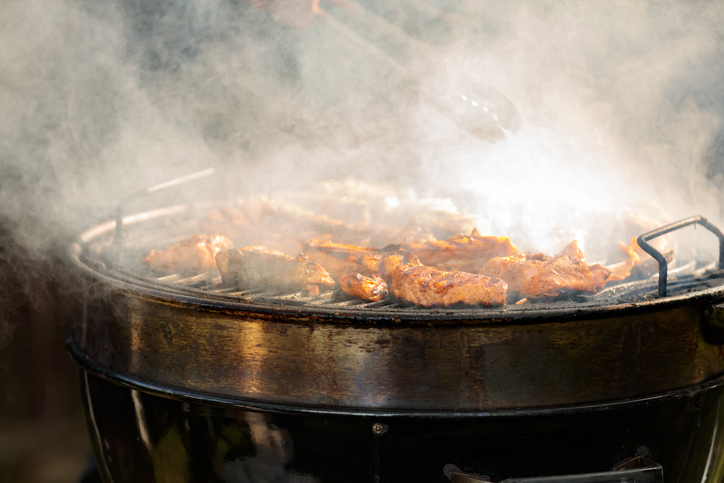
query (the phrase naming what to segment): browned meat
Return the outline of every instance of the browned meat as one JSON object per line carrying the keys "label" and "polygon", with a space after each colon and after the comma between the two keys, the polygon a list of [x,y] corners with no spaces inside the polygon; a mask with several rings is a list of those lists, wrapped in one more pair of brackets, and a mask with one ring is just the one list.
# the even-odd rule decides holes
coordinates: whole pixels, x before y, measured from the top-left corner
{"label": "browned meat", "polygon": [[534,278],[540,270],[543,263],[550,258],[542,254],[531,255],[526,253],[504,257],[498,257],[490,260],[484,264],[479,273],[505,280],[508,285],[508,291],[509,295],[513,300],[519,297],[527,297],[524,294],[524,289],[528,281]]}
{"label": "browned meat", "polygon": [[609,278],[612,274],[612,270],[599,264],[589,265],[588,268],[592,275],[594,280],[594,285],[597,292],[603,289]]}
{"label": "browned meat", "polygon": [[596,293],[595,281],[586,263],[582,261],[574,259],[568,255],[562,255],[550,259],[540,264],[538,272],[533,277],[527,281],[520,293],[527,297],[557,296],[564,290],[575,292],[581,292]]}
{"label": "browned meat", "polygon": [[383,279],[378,276],[367,277],[359,273],[343,275],[339,280],[340,288],[344,293],[358,297],[368,301],[379,301],[387,297],[388,293],[387,283]]}
{"label": "browned meat", "polygon": [[221,252],[217,255],[216,259],[224,281],[234,281],[241,290],[257,288],[270,289],[285,291],[296,291],[304,289],[311,294],[318,293],[318,285],[332,286],[336,283],[321,266],[310,261],[304,254],[300,254],[295,258],[278,251],[268,249],[261,246],[249,246],[242,248],[236,248]]}
{"label": "browned meat", "polygon": [[554,258],[541,254],[521,254],[508,257],[502,257],[491,259],[480,269],[480,273],[503,279],[508,283],[510,295],[514,298],[536,298],[557,296],[563,291],[595,293],[603,287],[612,271],[598,265],[589,266],[582,252],[575,241],[568,245],[558,254]]}
{"label": "browned meat", "polygon": [[474,219],[451,204],[450,200],[430,198],[420,198],[412,191],[395,184],[362,182],[355,180],[323,180],[300,197],[296,195],[295,200],[314,212],[326,214],[331,217],[345,220],[362,228],[371,230],[371,238],[367,240],[340,239],[335,241],[363,246],[384,246],[391,243],[402,243],[409,240],[410,235],[418,239],[418,232],[444,239],[454,234],[464,232],[468,233],[474,225]]}
{"label": "browned meat", "polygon": [[[440,236],[446,236],[471,226],[471,219],[465,215],[438,211],[423,207],[417,207],[413,210],[380,210],[379,203],[384,203],[384,199],[376,200],[371,207],[362,199],[356,199],[348,193],[340,192],[337,197],[322,196],[323,201],[318,208],[325,208],[320,213],[332,213],[330,216],[306,209],[297,204],[260,196],[249,197],[232,206],[223,207],[208,212],[200,221],[200,230],[223,234],[233,240],[237,246],[248,245],[261,245],[288,253],[294,253],[299,250],[303,241],[309,239],[320,239],[358,246],[383,246],[393,243],[414,243]],[[374,223],[370,222],[372,209],[375,213]],[[349,211],[358,214],[350,219]],[[344,216],[344,220],[335,218],[335,216]]]}
{"label": "browned meat", "polygon": [[399,267],[393,274],[393,279],[391,290],[395,297],[419,305],[427,307],[438,306],[447,306],[458,303],[489,306],[501,305],[505,303],[507,284],[502,280],[482,275],[477,275],[459,271],[443,270],[425,266],[414,266],[412,267]]}
{"label": "browned meat", "polygon": [[573,240],[560,252],[556,256],[569,255],[573,261],[574,260],[585,263],[587,266],[593,277],[595,289],[597,291],[601,290],[609,279],[613,271],[599,264],[589,265],[586,259],[576,240]]}
{"label": "browned meat", "polygon": [[402,248],[414,253],[424,265],[446,268],[474,273],[490,258],[514,255],[518,251],[506,237],[481,236],[477,229],[473,229],[470,235],[466,236],[461,234],[455,235],[446,240],[431,240],[403,244]]}
{"label": "browned meat", "polygon": [[378,266],[381,256],[381,249],[342,244],[324,240],[314,239],[304,242],[303,251],[308,255],[309,259],[325,267],[334,279],[338,279],[347,273],[360,273],[364,275],[374,275],[378,273]]}
{"label": "browned meat", "polygon": [[418,258],[412,253],[404,251],[396,251],[398,252],[389,253],[384,255],[379,262],[379,271],[381,276],[389,286],[392,282],[392,278],[393,274],[397,268],[402,267],[406,268],[414,266],[420,266],[421,264]]}
{"label": "browned meat", "polygon": [[238,205],[224,207],[208,212],[200,222],[200,229],[224,234],[233,240],[238,245],[261,245],[288,253],[295,253],[299,251],[303,241],[310,238],[335,239],[341,238],[355,242],[369,239],[369,234],[358,227],[327,216],[314,213],[296,206],[262,197],[251,197]]}
{"label": "browned meat", "polygon": [[386,246],[392,244],[398,244],[419,242],[434,238],[432,231],[430,229],[419,226],[399,225],[401,226],[379,225],[368,225],[363,228],[369,235],[368,239],[371,246]]}
{"label": "browned meat", "polygon": [[621,248],[627,252],[628,257],[625,261],[609,266],[612,272],[608,280],[612,282],[621,281],[627,279],[631,274],[632,269],[640,262],[640,258],[636,252],[628,246],[620,242]]}
{"label": "browned meat", "polygon": [[[627,257],[624,261],[608,267],[613,271],[608,281],[617,281],[628,280],[632,281],[644,279],[658,272],[658,262],[640,248],[637,242],[637,238],[633,238],[628,245],[619,241],[619,246],[621,250]],[[673,251],[670,249],[666,240],[657,240],[658,244],[654,246],[663,254],[668,263],[673,260]]]}
{"label": "browned meat", "polygon": [[163,250],[151,250],[143,260],[151,269],[173,273],[186,270],[200,272],[212,269],[216,267],[215,257],[219,251],[233,247],[232,242],[226,237],[219,235],[198,234],[181,241]]}

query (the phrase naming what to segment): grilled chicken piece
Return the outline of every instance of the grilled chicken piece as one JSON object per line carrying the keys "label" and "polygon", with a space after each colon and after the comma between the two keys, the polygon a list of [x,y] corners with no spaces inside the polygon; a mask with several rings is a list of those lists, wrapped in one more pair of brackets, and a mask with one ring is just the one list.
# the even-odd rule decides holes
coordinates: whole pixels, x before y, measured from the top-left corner
{"label": "grilled chicken piece", "polygon": [[396,245],[407,243],[415,243],[435,239],[431,230],[421,226],[399,225],[401,226],[380,225],[369,225],[364,228],[369,234],[369,245],[374,246],[387,246],[391,244]]}
{"label": "grilled chicken piece", "polygon": [[601,290],[612,275],[612,270],[599,264],[589,265],[586,259],[576,240],[573,240],[560,252],[556,256],[569,255],[572,260],[577,260],[586,263],[587,266],[593,277],[596,292]]}
{"label": "grilled chicken piece", "polygon": [[508,283],[511,298],[532,298],[553,297],[559,295],[563,291],[595,293],[605,285],[611,271],[599,265],[589,266],[575,240],[565,247],[560,253],[553,257],[540,254],[531,255],[527,253],[491,259],[480,269],[480,273],[503,279]]}
{"label": "grilled chicken piece", "polygon": [[635,239],[628,245],[622,242],[619,242],[619,246],[624,253],[626,253],[627,257],[625,261],[614,264],[609,267],[612,271],[612,273],[609,279],[612,282],[625,280],[630,276],[633,268],[640,263],[640,258],[633,246],[634,243],[638,249],[638,245]]}
{"label": "grilled chicken piece", "polygon": [[445,240],[431,240],[402,244],[403,249],[413,252],[419,259],[423,265],[447,268],[474,273],[488,260],[495,257],[503,257],[516,254],[517,250],[506,237],[483,236],[474,228],[469,236],[459,234],[455,235]]}
{"label": "grilled chicken piece", "polygon": [[[361,246],[384,246],[391,243],[413,243],[436,237],[445,237],[472,226],[472,218],[464,214],[443,209],[437,205],[411,205],[392,210],[385,206],[390,195],[377,199],[370,205],[364,200],[370,196],[356,197],[343,191],[334,195],[328,193],[312,204],[316,211],[305,209],[303,205],[263,196],[251,196],[232,206],[225,206],[208,212],[199,222],[200,231],[219,233],[229,237],[237,246],[250,245],[262,245],[289,253],[298,251],[302,241],[314,238]],[[374,223],[369,222],[372,218],[374,212]],[[334,216],[345,217],[340,220]],[[350,212],[356,215],[350,218]]]}
{"label": "grilled chicken piece", "polygon": [[388,291],[387,284],[383,279],[378,276],[367,277],[359,273],[343,275],[339,280],[340,289],[346,294],[358,297],[364,300],[371,301],[379,301],[388,296]]}
{"label": "grilled chicken piece", "polygon": [[243,248],[235,248],[220,252],[216,258],[218,266],[224,281],[234,281],[240,289],[245,290],[256,288],[270,289],[293,292],[304,289],[309,295],[318,293],[318,285],[332,287],[335,283],[324,268],[317,264],[310,261],[304,254],[300,254],[295,258],[278,251],[268,249],[262,246],[248,246]]}
{"label": "grilled chicken piece", "polygon": [[225,207],[210,211],[200,220],[200,229],[224,234],[235,241],[239,245],[261,245],[289,253],[298,252],[303,241],[310,238],[342,238],[355,243],[369,239],[369,233],[357,226],[323,215],[317,214],[290,204],[261,197],[251,197],[238,205]]}
{"label": "grilled chicken piece", "polygon": [[398,251],[398,252],[386,254],[381,259],[378,264],[380,275],[388,285],[391,285],[393,273],[400,267],[407,268],[422,265],[417,257],[412,253],[404,251]]}
{"label": "grilled chicken piece", "polygon": [[367,276],[378,274],[379,262],[385,249],[352,246],[318,239],[304,241],[303,250],[312,261],[324,266],[334,279],[338,279],[347,273],[360,273]]}
{"label": "grilled chicken piece", "polygon": [[593,276],[595,289],[597,292],[603,289],[608,281],[613,272],[610,269],[599,264],[589,265],[588,268]]}
{"label": "grilled chicken piece", "polygon": [[[404,188],[396,184],[345,179],[346,180],[323,180],[302,196],[295,197],[310,210],[366,226],[370,220],[374,220],[373,228],[386,225],[398,231],[403,227],[420,229],[420,227],[441,239],[446,238],[456,233],[469,232],[475,224],[473,218],[460,210],[447,198],[420,197],[412,190]],[[387,236],[371,240],[363,245],[372,246],[383,246],[390,243],[400,243],[405,240]],[[350,240],[346,243],[358,243]]]}
{"label": "grilled chicken piece", "polygon": [[516,300],[520,297],[521,298],[527,297],[525,290],[526,283],[534,278],[540,270],[543,263],[551,258],[541,254],[532,255],[528,253],[523,253],[506,257],[497,257],[490,260],[484,264],[479,273],[505,280],[508,285],[508,294],[510,301]]}
{"label": "grilled chicken piece", "polygon": [[232,248],[233,244],[228,238],[218,235],[198,234],[181,241],[163,250],[151,250],[143,260],[152,269],[172,273],[182,271],[202,272],[216,267],[215,256],[222,250]]}
{"label": "grilled chicken piece", "polygon": [[427,307],[438,306],[447,306],[458,303],[473,305],[495,306],[505,304],[507,284],[502,280],[483,275],[477,275],[469,273],[450,270],[443,270],[426,266],[413,266],[411,267],[400,267],[394,270],[391,291],[397,298],[419,305]]}
{"label": "grilled chicken piece", "polygon": [[585,262],[574,259],[568,255],[554,257],[540,264],[538,272],[534,277],[527,281],[522,290],[522,295],[534,298],[548,296],[557,296],[563,291],[596,293],[596,284],[593,276]]}
{"label": "grilled chicken piece", "polygon": [[[608,281],[617,281],[628,280],[632,281],[645,279],[658,272],[658,262],[649,255],[639,246],[635,236],[628,245],[623,242],[619,242],[619,246],[622,252],[626,253],[627,259],[624,261],[608,267],[613,271]],[[668,243],[664,240],[656,240],[659,242],[657,248],[668,262],[673,261],[673,251],[669,248]]]}

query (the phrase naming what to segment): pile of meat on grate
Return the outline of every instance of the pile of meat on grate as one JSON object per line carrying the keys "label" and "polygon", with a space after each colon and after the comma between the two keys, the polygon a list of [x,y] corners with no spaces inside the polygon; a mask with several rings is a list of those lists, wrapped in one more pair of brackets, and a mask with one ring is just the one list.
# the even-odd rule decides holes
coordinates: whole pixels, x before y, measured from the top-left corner
{"label": "pile of meat on grate", "polygon": [[608,284],[628,279],[642,271],[650,272],[652,268],[641,263],[642,252],[634,239],[628,244],[620,243],[626,261],[606,267],[599,264],[589,264],[575,239],[554,255],[520,253],[507,237],[482,236],[475,227],[462,234],[470,219],[464,215],[433,210],[416,210],[396,223],[387,223],[384,216],[371,216],[366,212],[360,221],[350,223],[288,203],[263,197],[253,197],[207,213],[199,222],[199,233],[161,250],[151,250],[144,259],[150,270],[169,273],[206,271],[218,268],[225,282],[235,284],[240,290],[263,289],[289,293],[301,291],[309,296],[337,288],[346,294],[369,301],[378,301],[391,297],[425,307],[459,304],[490,306],[541,300],[581,293],[595,294]]}

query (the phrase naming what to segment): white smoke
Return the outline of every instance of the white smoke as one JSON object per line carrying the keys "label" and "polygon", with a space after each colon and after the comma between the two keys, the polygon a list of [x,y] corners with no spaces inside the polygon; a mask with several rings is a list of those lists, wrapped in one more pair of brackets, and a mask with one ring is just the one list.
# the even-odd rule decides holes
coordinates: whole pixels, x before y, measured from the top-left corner
{"label": "white smoke", "polygon": [[592,238],[616,225],[616,213],[630,206],[653,205],[673,219],[699,213],[721,223],[722,142],[724,10],[713,2],[509,2],[468,0],[366,1],[364,5],[428,48],[412,58],[415,76],[444,73],[445,80],[464,76],[492,85],[511,99],[523,116],[522,128],[498,143],[486,143],[462,131],[423,98],[395,61],[410,62],[410,54],[382,53],[356,39],[370,32],[344,33],[322,15],[284,26],[286,2],[262,2],[268,9],[253,7],[241,0],[171,0],[163,1],[5,0],[0,7],[0,164],[0,223],[32,262],[59,255],[56,248],[87,226],[108,217],[120,199],[141,188],[209,167],[219,168],[218,184],[242,193],[294,187],[307,188],[317,179],[350,177],[394,181],[425,193],[448,195],[481,218],[490,234],[516,236],[522,248],[551,251],[571,237]]}

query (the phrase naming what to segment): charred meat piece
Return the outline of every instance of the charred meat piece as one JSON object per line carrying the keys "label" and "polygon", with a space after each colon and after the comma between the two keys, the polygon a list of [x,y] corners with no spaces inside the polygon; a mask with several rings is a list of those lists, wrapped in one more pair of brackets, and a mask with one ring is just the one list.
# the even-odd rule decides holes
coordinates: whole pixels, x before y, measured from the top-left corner
{"label": "charred meat piece", "polygon": [[233,247],[232,242],[226,237],[219,235],[198,234],[185,239],[163,250],[151,250],[143,260],[151,269],[172,273],[186,271],[202,272],[216,267],[215,257],[220,251]]}
{"label": "charred meat piece", "polygon": [[495,258],[490,260],[480,269],[480,273],[503,279],[508,283],[511,298],[545,298],[558,296],[563,292],[580,292],[595,293],[603,287],[612,271],[598,265],[589,266],[575,240],[554,257],[538,254],[532,255],[527,253],[506,257]]}
{"label": "charred meat piece", "polygon": [[505,304],[507,284],[502,280],[483,275],[477,275],[458,271],[444,270],[426,266],[398,267],[393,274],[391,292],[399,299],[426,307],[445,306],[461,303],[472,305],[494,306]]}
{"label": "charred meat piece", "polygon": [[474,228],[469,236],[459,234],[455,235],[445,240],[431,240],[403,244],[402,248],[414,253],[424,265],[447,268],[474,273],[488,260],[495,257],[503,257],[513,255],[518,252],[507,237],[483,236]]}
{"label": "charred meat piece", "polygon": [[219,269],[225,282],[234,281],[241,290],[259,288],[292,292],[304,289],[309,294],[318,293],[318,285],[330,287],[336,284],[323,267],[310,261],[304,254],[300,254],[295,258],[278,251],[268,249],[262,246],[248,246],[243,248],[235,248],[221,252],[216,257]]}
{"label": "charred meat piece", "polygon": [[367,277],[359,273],[343,275],[339,280],[340,289],[346,294],[358,297],[364,300],[371,301],[379,301],[388,296],[388,291],[387,284],[383,279],[378,276]]}

